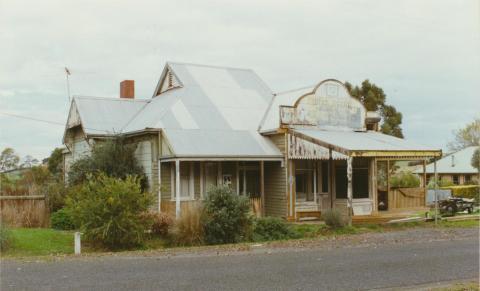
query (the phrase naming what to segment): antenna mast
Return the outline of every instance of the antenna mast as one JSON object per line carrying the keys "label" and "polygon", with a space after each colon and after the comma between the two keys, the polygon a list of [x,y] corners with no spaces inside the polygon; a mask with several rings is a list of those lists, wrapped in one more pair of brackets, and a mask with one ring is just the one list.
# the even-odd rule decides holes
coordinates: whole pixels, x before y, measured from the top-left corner
{"label": "antenna mast", "polygon": [[66,67],[65,66],[66,79],[67,91],[69,103],[71,100],[70,90],[69,77],[71,74],[68,68]]}

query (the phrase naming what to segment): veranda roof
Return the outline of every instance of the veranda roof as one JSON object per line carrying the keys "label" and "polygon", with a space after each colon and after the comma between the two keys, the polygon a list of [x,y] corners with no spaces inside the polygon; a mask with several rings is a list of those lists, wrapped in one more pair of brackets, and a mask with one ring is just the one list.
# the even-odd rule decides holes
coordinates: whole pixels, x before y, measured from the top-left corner
{"label": "veranda roof", "polygon": [[349,156],[356,157],[436,157],[442,154],[441,149],[434,148],[417,144],[410,141],[373,131],[355,132],[357,131],[330,131],[314,129],[294,129],[290,131],[293,135]]}

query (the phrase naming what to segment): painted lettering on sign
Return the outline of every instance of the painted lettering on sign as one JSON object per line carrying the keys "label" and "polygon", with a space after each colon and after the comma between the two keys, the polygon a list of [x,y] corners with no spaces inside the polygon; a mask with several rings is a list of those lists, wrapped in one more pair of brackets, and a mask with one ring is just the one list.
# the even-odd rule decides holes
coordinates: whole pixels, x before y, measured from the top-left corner
{"label": "painted lettering on sign", "polygon": [[366,110],[360,101],[350,96],[346,88],[339,81],[333,80],[328,80],[320,84],[315,91],[310,94],[300,97],[294,106],[280,106],[280,116],[281,124],[293,126],[297,125],[308,126],[313,126],[326,129],[344,129],[363,130],[365,127],[364,123],[365,121]]}

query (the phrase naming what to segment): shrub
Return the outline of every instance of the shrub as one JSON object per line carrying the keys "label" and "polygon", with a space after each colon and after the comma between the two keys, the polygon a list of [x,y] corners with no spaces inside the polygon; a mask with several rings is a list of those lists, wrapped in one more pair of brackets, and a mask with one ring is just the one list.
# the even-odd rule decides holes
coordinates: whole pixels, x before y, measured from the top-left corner
{"label": "shrub", "polygon": [[46,190],[48,202],[48,206],[50,210],[50,212],[55,212],[61,209],[65,206],[65,201],[67,194],[68,189],[65,186],[63,182],[58,182],[47,185],[47,190]]}
{"label": "shrub", "polygon": [[67,200],[67,205],[68,209],[72,215],[75,225],[79,225],[85,235],[86,239],[94,244],[114,250],[115,249],[128,248],[142,244],[145,238],[145,233],[149,226],[142,217],[141,214],[146,212],[152,201],[152,196],[148,193],[142,192],[138,177],[128,176],[124,180],[107,176],[103,173],[95,177],[90,175],[85,183],[81,186],[77,192],[70,194]]}
{"label": "shrub", "polygon": [[297,237],[296,233],[293,231],[283,219],[275,217],[265,217],[261,218],[255,219],[253,227],[253,240],[258,241],[279,240]]}
{"label": "shrub", "polygon": [[53,229],[62,230],[71,230],[75,229],[75,225],[72,218],[71,213],[66,208],[62,208],[51,215],[51,226]]}
{"label": "shrub", "polygon": [[417,175],[409,171],[401,171],[390,178],[390,183],[391,187],[402,188],[412,188],[419,187],[420,185],[420,180]]}
{"label": "shrub", "polygon": [[461,186],[456,186],[442,187],[442,189],[450,189],[452,192],[452,196],[457,197],[467,198],[471,199],[475,199],[476,203],[479,203],[480,190],[480,186],[478,185],[465,185]]}
{"label": "shrub", "polygon": [[153,234],[161,236],[167,236],[173,226],[173,219],[168,214],[164,213],[151,213],[151,220],[152,224],[151,229]]}
{"label": "shrub", "polygon": [[0,249],[2,252],[8,250],[9,247],[11,246],[13,238],[11,231],[5,224],[1,223],[0,226]]}
{"label": "shrub", "polygon": [[330,209],[332,210],[326,210],[322,215],[326,225],[333,229],[344,227],[345,225],[345,221],[342,215],[339,211],[335,209]]}
{"label": "shrub", "polygon": [[86,180],[88,175],[92,174],[96,174],[100,172],[112,177],[124,179],[128,176],[137,176],[143,191],[148,187],[148,182],[142,167],[138,162],[135,156],[136,145],[127,143],[124,138],[117,137],[109,140],[97,143],[93,147],[91,155],[78,160],[73,163],[68,174],[68,181],[70,185],[82,184]]}
{"label": "shrub", "polygon": [[173,232],[173,239],[175,244],[185,246],[199,245],[203,244],[204,240],[204,227],[202,224],[202,208],[196,207],[183,212],[181,214],[180,218],[176,220],[174,225]]}
{"label": "shrub", "polygon": [[244,197],[236,195],[228,186],[221,186],[219,187],[212,187],[208,192],[204,204],[204,213],[203,220],[205,236],[205,241],[210,244],[235,243],[246,239],[251,228],[251,220],[249,216],[249,212],[250,208],[248,199]]}

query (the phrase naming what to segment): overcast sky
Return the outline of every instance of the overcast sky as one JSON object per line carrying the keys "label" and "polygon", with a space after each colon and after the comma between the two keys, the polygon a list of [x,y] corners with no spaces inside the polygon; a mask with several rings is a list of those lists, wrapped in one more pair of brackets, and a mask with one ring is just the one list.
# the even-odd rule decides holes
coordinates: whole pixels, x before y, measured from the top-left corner
{"label": "overcast sky", "polygon": [[[166,61],[172,61],[251,68],[276,92],[314,84],[326,78],[335,78],[357,84],[367,78],[383,88],[387,95],[387,101],[404,114],[403,127],[406,138],[420,143],[444,148],[454,131],[480,115],[480,0],[424,1],[259,1],[65,1],[38,1],[0,0],[0,112],[33,117],[63,124],[66,120],[68,104],[64,66],[71,70],[71,94],[94,96],[118,96],[120,80],[135,79],[137,98],[150,98]],[[64,126],[20,119],[0,114],[0,148],[13,147],[22,156],[30,154],[38,158],[46,158],[54,147],[61,145]]]}

